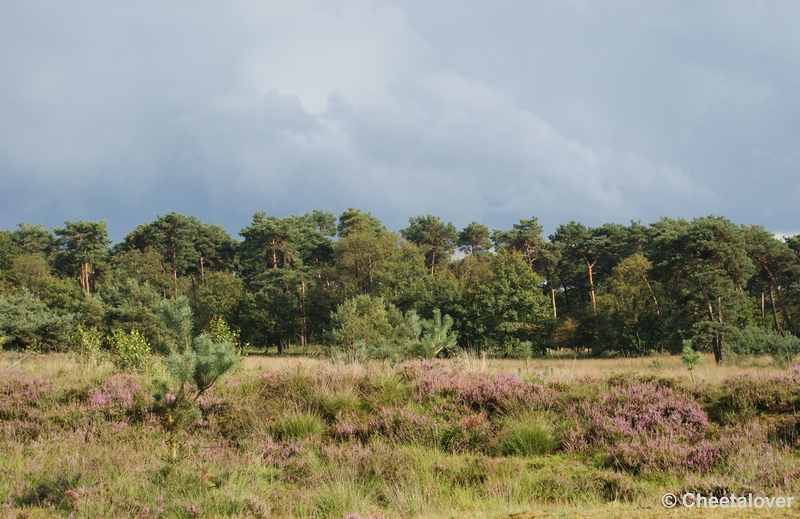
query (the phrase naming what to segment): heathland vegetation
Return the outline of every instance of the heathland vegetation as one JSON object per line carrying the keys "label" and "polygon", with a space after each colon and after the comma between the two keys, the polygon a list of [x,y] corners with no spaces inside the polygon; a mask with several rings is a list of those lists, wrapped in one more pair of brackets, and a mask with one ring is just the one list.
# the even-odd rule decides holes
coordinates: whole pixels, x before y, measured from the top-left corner
{"label": "heathland vegetation", "polygon": [[[538,516],[663,517],[662,493],[795,495],[800,487],[798,329],[800,314],[800,237],[779,239],[760,227],[739,226],[718,217],[589,228],[571,221],[545,239],[535,217],[494,232],[475,221],[460,232],[433,216],[410,218],[409,227],[393,234],[369,214],[352,208],[337,218],[323,211],[280,219],[258,212],[237,241],[219,226],[171,212],[138,227],[112,248],[104,222],[69,222],[53,231],[25,223],[0,238],[0,436],[0,490],[4,515],[23,517],[369,517]],[[756,512],[779,517],[775,509]]]}

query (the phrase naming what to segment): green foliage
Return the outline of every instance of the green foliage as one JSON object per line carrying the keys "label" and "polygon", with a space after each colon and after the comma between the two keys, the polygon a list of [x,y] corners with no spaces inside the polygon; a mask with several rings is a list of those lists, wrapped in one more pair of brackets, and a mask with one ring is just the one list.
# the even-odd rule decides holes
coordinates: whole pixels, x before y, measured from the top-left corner
{"label": "green foliage", "polygon": [[489,239],[490,234],[487,226],[473,221],[458,234],[457,244],[459,249],[468,253],[474,253],[489,249],[492,245]]}
{"label": "green foliage", "polygon": [[58,254],[57,263],[66,271],[78,278],[81,288],[87,293],[94,292],[95,282],[95,266],[105,260],[109,252],[108,245],[112,242],[108,238],[105,221],[95,222],[82,221],[74,222],[66,221],[64,227],[54,229],[54,234],[59,237],[57,242],[61,250]]}
{"label": "green foliage", "polygon": [[430,215],[409,218],[409,227],[401,231],[403,237],[410,242],[420,247],[424,252],[427,264],[431,275],[435,274],[435,266],[441,263],[447,264],[454,249],[457,238],[457,230],[450,221],[446,224],[437,217]]}
{"label": "green foliage", "polygon": [[69,343],[74,315],[70,314],[60,315],[52,310],[43,302],[26,289],[23,288],[10,295],[0,297],[0,334],[6,337],[5,346],[20,349],[51,350],[59,351],[65,349]]}
{"label": "green foliage", "polygon": [[661,295],[659,286],[648,278],[652,264],[642,255],[637,253],[626,258],[614,267],[603,291],[597,298],[598,313],[597,342],[594,350],[597,355],[612,352],[627,355],[644,355],[659,349],[664,338],[663,323],[659,302]]}
{"label": "green foliage", "polygon": [[157,308],[159,317],[166,329],[167,334],[166,339],[167,348],[178,353],[186,353],[190,351],[193,332],[193,326],[192,311],[188,298],[183,296],[176,300],[163,300],[158,303]]}
{"label": "green foliage", "polygon": [[323,421],[318,415],[310,413],[295,413],[282,416],[274,428],[274,434],[279,439],[290,441],[293,440],[301,440],[315,436],[320,434],[324,429]]}
{"label": "green foliage", "polygon": [[456,336],[451,331],[453,320],[449,315],[442,316],[438,308],[433,310],[433,318],[429,320],[422,319],[412,310],[406,314],[405,322],[400,327],[399,351],[402,356],[406,358],[418,357],[432,359],[440,355],[447,356],[456,349]]}
{"label": "green foliage", "polygon": [[[192,322],[193,318],[188,298],[184,296],[174,301],[165,300],[158,305],[159,314],[167,330],[166,340],[161,343],[161,348],[164,355],[164,365],[171,380],[156,381],[153,395],[158,408],[165,416],[164,426],[169,436],[168,442],[171,452],[170,463],[177,462],[180,445],[179,436],[184,433],[186,427],[193,423],[199,415],[195,406],[198,398],[229,372],[239,361],[236,345],[232,342],[222,341],[218,342],[209,334],[203,334],[192,338]],[[216,325],[217,339],[221,335],[228,339],[232,333]]]}
{"label": "green foliage", "polygon": [[13,287],[26,289],[51,309],[59,314],[76,313],[84,298],[76,281],[72,279],[63,279],[53,276],[50,265],[42,254],[18,254],[12,259],[10,268],[4,272],[4,279]]}
{"label": "green foliage", "polygon": [[331,318],[333,329],[331,336],[334,345],[350,361],[358,360],[365,348],[373,348],[383,341],[390,341],[394,335],[393,321],[397,322],[399,313],[393,305],[387,305],[382,298],[365,295],[360,295],[344,302],[332,313]]}
{"label": "green foliage", "polygon": [[239,346],[240,342],[240,331],[231,329],[223,319],[216,317],[210,320],[207,333],[211,340],[217,343],[228,343]]}
{"label": "green foliage", "polygon": [[462,328],[459,332],[473,344],[488,343],[500,351],[505,351],[517,341],[529,341],[536,346],[537,350],[542,349],[554,323],[550,317],[550,302],[541,290],[541,278],[529,269],[526,262],[520,253],[513,251],[503,251],[491,257],[481,282],[465,289]]}
{"label": "green foliage", "polygon": [[24,222],[18,224],[18,229],[12,232],[12,239],[15,249],[21,254],[35,254],[49,259],[54,254],[57,249],[57,242],[55,237],[50,231],[43,228],[41,224],[32,225]]}
{"label": "green foliage", "polygon": [[746,314],[747,302],[746,293],[736,288],[744,286],[756,270],[748,254],[743,232],[728,220],[716,217],[696,218],[691,222],[664,218],[653,226],[653,243],[656,249],[653,260],[655,274],[668,289],[673,302],[679,309],[672,316],[670,326],[675,338],[682,336],[694,336],[695,346],[708,345],[713,352],[717,363],[724,363],[725,339]]}
{"label": "green foliage", "polygon": [[[178,344],[159,315],[158,302],[184,294],[189,296],[196,330],[204,330],[217,317],[241,331],[242,341],[261,347],[277,346],[279,354],[298,342],[302,347],[333,341],[336,348],[347,342],[351,357],[397,360],[405,356],[445,355],[448,348],[421,344],[423,316],[431,320],[437,310],[460,346],[501,356],[524,357],[554,348],[589,349],[597,356],[642,355],[666,350],[680,355],[682,338],[691,338],[696,351],[711,351],[721,363],[727,350],[760,354],[771,350],[783,362],[797,351],[791,339],[755,337],[748,329],[762,327],[797,336],[794,323],[800,322],[800,238],[780,239],[759,226],[737,226],[723,218],[710,216],[689,221],[664,218],[646,227],[637,222],[589,227],[576,222],[560,225],[546,241],[536,217],[522,219],[508,230],[490,230],[473,221],[460,232],[434,215],[411,218],[402,239],[370,214],[350,207],[338,217],[323,211],[285,217],[256,213],[251,224],[240,231],[244,242],[238,243],[218,225],[204,223],[195,217],[169,213],[136,228],[110,251],[104,222],[69,221],[52,232],[39,225],[20,224],[16,231],[0,231],[0,296],[15,297],[25,288],[56,317],[71,316],[86,329],[138,331],[154,346],[162,339]],[[333,321],[339,306],[361,295],[382,299],[392,330],[343,341],[341,323]],[[9,344],[54,348],[52,338],[33,341],[6,334]],[[401,322],[412,319],[415,311],[419,332],[403,333]],[[182,351],[191,349],[190,333],[180,333]],[[454,260],[451,255],[456,245],[467,254]]]}
{"label": "green foliage", "polygon": [[107,307],[104,319],[106,326],[111,329],[120,329],[126,331],[138,330],[150,342],[155,343],[156,339],[165,333],[164,327],[158,316],[157,306],[163,297],[147,282],[141,283],[135,278],[118,278],[113,281],[98,288],[98,294]]}
{"label": "green foliage", "polygon": [[244,290],[244,284],[242,279],[226,272],[214,272],[205,274],[205,280],[193,287],[191,298],[196,310],[199,327],[203,328],[216,319],[222,319],[230,323],[234,318],[234,313],[241,303]]}
{"label": "green foliage", "polygon": [[513,229],[506,231],[495,230],[492,234],[492,239],[495,245],[498,250],[513,250],[519,252],[525,259],[532,271],[534,263],[542,257],[545,243],[541,235],[543,228],[538,222],[537,216],[530,219],[523,219],[518,223],[513,225]]}
{"label": "green foliage", "polygon": [[78,324],[71,340],[71,352],[80,363],[89,365],[96,366],[103,360],[103,335],[98,329],[93,327],[89,328],[85,327],[81,324]]}
{"label": "green foliage", "polygon": [[171,274],[162,261],[161,255],[150,245],[141,250],[136,248],[116,252],[110,260],[114,280],[134,279],[140,285],[148,284],[154,291],[164,297],[169,293],[173,285]]}
{"label": "green foliage", "polygon": [[241,231],[244,240],[239,249],[245,284],[254,296],[244,302],[262,316],[258,321],[265,328],[258,331],[270,344],[277,344],[279,353],[297,337],[302,344],[307,344],[311,329],[308,325],[309,317],[318,306],[328,306],[324,303],[317,305],[317,296],[324,300],[324,293],[310,289],[313,285],[322,283],[322,276],[332,254],[332,245],[329,237],[333,232],[333,218],[332,214],[316,211],[310,214],[280,218],[260,213],[254,214],[252,224]]}
{"label": "green foliage", "polygon": [[150,346],[144,337],[136,330],[125,332],[121,330],[113,330],[109,340],[110,349],[113,354],[114,363],[121,371],[131,373],[144,371],[149,366],[150,360]]}
{"label": "green foliage", "polygon": [[697,352],[692,349],[692,340],[683,340],[683,346],[681,360],[687,367],[691,374],[693,380],[693,371],[697,366],[701,359],[701,354]]}
{"label": "green foliage", "polygon": [[2,279],[2,275],[4,271],[10,268],[13,257],[21,253],[14,243],[13,238],[13,232],[5,230],[0,230],[0,279]]}
{"label": "green foliage", "polygon": [[541,419],[530,418],[526,420],[509,420],[506,425],[508,429],[505,435],[501,438],[499,451],[503,455],[524,457],[541,456],[553,453],[558,446],[553,425]]}
{"label": "green foliage", "polygon": [[779,360],[785,362],[790,362],[796,355],[800,354],[800,339],[792,335],[775,331],[758,328],[747,328],[738,332],[738,336],[729,343],[731,351],[737,354],[744,355],[770,355]]}
{"label": "green foliage", "polygon": [[387,232],[386,228],[382,225],[380,221],[372,216],[369,212],[365,213],[358,209],[353,208],[349,208],[339,216],[339,223],[336,229],[336,233],[341,239],[353,234],[369,233],[377,236]]}

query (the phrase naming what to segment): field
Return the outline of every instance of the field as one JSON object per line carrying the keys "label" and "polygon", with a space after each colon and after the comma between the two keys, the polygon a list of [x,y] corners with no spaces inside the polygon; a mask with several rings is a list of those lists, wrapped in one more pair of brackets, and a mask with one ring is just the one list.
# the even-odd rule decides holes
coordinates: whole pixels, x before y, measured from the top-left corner
{"label": "field", "polygon": [[540,358],[524,362],[464,357],[431,363],[419,360],[394,366],[379,364],[337,364],[313,358],[248,356],[234,373],[196,400],[197,415],[178,430],[152,397],[151,380],[164,374],[155,362],[144,374],[117,374],[109,362],[90,365],[62,355],[6,354],[0,356],[0,515],[7,517],[298,517],[342,518],[473,517],[795,517],[800,504],[784,510],[663,509],[660,497],[665,493],[701,492],[706,495],[800,496],[800,459],[796,444],[799,431],[800,369],[777,365],[768,359],[750,359],[718,367],[706,356],[691,376],[678,357],[663,356],[629,359]]}

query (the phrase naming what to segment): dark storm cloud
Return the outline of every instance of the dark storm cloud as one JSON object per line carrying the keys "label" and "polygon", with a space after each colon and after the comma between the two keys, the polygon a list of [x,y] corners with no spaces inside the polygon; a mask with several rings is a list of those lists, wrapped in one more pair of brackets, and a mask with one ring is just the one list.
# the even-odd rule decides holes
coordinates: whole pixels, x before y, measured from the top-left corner
{"label": "dark storm cloud", "polygon": [[654,5],[620,2],[341,2],[240,2],[221,4],[197,2],[114,4],[95,2],[8,2],[0,25],[0,180],[0,227],[9,228],[23,220],[58,226],[65,219],[106,219],[116,240],[136,225],[174,209],[239,231],[257,209],[284,216],[319,208],[338,212],[352,205],[368,210],[397,230],[414,214],[434,213],[461,226],[475,219],[499,228],[536,214],[549,228],[575,218],[590,224],[721,213],[738,222],[763,224],[779,233],[800,231],[794,196],[798,189],[800,85],[798,11],[793,4],[685,3]]}

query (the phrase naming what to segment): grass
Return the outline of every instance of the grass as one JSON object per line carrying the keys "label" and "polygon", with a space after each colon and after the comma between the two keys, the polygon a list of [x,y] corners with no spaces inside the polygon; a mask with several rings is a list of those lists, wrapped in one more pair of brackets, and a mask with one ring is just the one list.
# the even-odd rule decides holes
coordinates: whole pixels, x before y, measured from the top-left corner
{"label": "grass", "polygon": [[0,354],[0,495],[5,496],[0,512],[3,517],[227,517],[389,518],[502,517],[781,517],[781,510],[664,510],[659,503],[662,493],[701,490],[709,493],[750,491],[760,495],[797,495],[800,490],[800,457],[795,439],[800,426],[800,376],[765,359],[738,359],[721,368],[704,356],[692,382],[679,358],[664,356],[636,359],[534,358],[527,363],[466,356],[436,364],[413,362],[394,367],[378,364],[344,366],[307,358],[247,357],[239,371],[197,401],[201,416],[183,434],[183,457],[172,463],[162,420],[151,405],[149,387],[155,372],[133,375],[115,374],[110,364],[83,366],[65,355]]}

